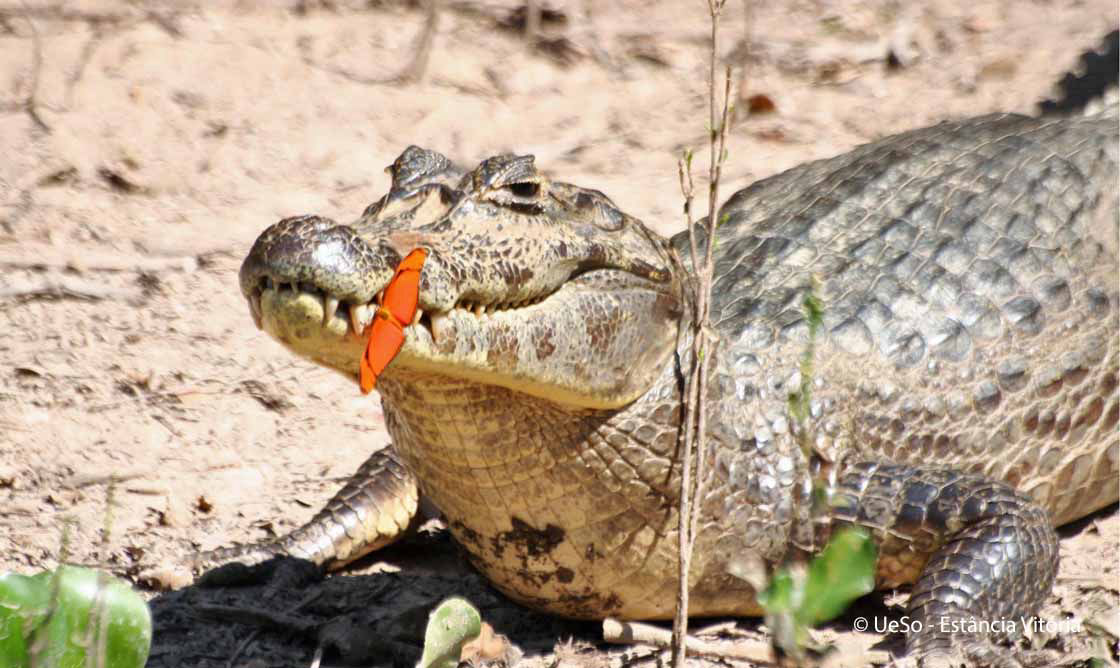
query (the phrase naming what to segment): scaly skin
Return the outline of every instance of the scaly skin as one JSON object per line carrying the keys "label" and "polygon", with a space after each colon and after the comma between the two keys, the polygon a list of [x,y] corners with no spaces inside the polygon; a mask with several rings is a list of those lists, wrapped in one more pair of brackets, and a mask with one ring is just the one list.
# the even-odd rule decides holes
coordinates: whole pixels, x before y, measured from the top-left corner
{"label": "scaly skin", "polygon": [[[1093,235],[1110,233],[1117,214],[1117,125],[1115,110],[1087,119],[1042,120],[1012,115],[987,116],[904,133],[761,181],[735,194],[721,210],[712,311],[719,346],[710,357],[708,474],[693,569],[692,615],[758,614],[751,587],[727,573],[749,554],[777,564],[794,552],[813,552],[841,525],[869,526],[879,545],[878,583],[885,587],[914,582],[910,615],[918,620],[1032,614],[1048,594],[1058,563],[1053,527],[1117,501],[1120,329],[1117,258]],[[337,544],[317,536],[242,553],[254,559],[279,551],[311,556],[318,563],[339,563],[395,538],[415,506],[415,484],[440,508],[475,565],[499,588],[524,604],[572,617],[666,618],[675,605],[679,421],[684,361],[688,356],[686,280],[687,237],[662,240],[597,192],[552,182],[535,170],[531,157],[498,156],[463,176],[438,154],[411,147],[394,165],[392,191],[349,227],[311,216],[282,221],[262,234],[243,265],[240,281],[258,325],[295,352],[356,378],[371,301],[387,283],[398,260],[416,246],[430,250],[420,285],[420,310],[402,350],[377,382],[394,448],[392,483],[410,491],[401,505],[377,477],[358,482],[374,490],[372,503],[338,496],[312,525],[345,528]],[[800,364],[809,337],[802,299],[812,286],[824,307],[805,423],[791,416],[789,397],[801,387]],[[986,639],[941,633],[931,626],[907,641],[923,657],[986,647]],[[810,515],[813,473],[832,481],[835,501],[824,518]],[[802,456],[799,438],[814,445],[811,461]]]}

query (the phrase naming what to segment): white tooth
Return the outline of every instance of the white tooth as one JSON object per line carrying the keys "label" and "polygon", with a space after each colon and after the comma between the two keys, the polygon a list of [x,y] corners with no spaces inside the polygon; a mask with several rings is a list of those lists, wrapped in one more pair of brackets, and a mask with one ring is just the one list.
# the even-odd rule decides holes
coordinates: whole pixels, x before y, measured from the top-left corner
{"label": "white tooth", "polygon": [[480,317],[486,314],[486,308],[483,304],[479,304],[474,308],[475,315]]}
{"label": "white tooth", "polygon": [[417,308],[410,324],[422,322],[421,321],[424,315],[424,310]]}
{"label": "white tooth", "polygon": [[261,298],[259,294],[253,294],[248,298],[249,308],[255,324],[258,329],[263,329],[262,324],[262,317]]}
{"label": "white tooth", "polygon": [[355,334],[361,336],[371,321],[374,313],[373,309],[367,305],[349,305],[349,314],[351,325]]}
{"label": "white tooth", "polygon": [[336,297],[328,296],[323,299],[323,324],[326,325],[333,319],[337,311],[339,305],[339,301]]}
{"label": "white tooth", "polygon": [[441,334],[448,317],[446,313],[433,312],[430,317],[433,343],[437,341],[441,338]]}

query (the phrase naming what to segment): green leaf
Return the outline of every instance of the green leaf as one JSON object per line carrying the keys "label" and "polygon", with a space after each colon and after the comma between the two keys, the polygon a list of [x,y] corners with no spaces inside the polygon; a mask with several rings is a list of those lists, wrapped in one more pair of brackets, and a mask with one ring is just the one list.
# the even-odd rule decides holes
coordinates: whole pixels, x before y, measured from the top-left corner
{"label": "green leaf", "polygon": [[842,613],[852,601],[874,590],[874,576],[876,561],[876,548],[866,529],[854,527],[844,529],[834,536],[824,550],[811,561],[804,591],[804,597],[797,616],[807,624],[813,626],[830,620]]}
{"label": "green leaf", "polygon": [[[9,631],[0,643],[0,659],[4,665],[40,668],[144,668],[151,644],[151,616],[146,602],[124,582],[107,574],[86,568],[63,566],[53,573],[41,573],[31,577],[7,576],[0,581],[0,616],[0,628]],[[12,631],[12,618],[21,619],[18,640]]]}
{"label": "green leaf", "polygon": [[759,604],[768,612],[792,611],[795,607],[794,596],[795,585],[791,572],[784,568],[775,573],[766,589],[758,593],[757,599]]}
{"label": "green leaf", "polygon": [[812,560],[807,569],[783,568],[775,572],[768,586],[756,596],[766,615],[766,623],[770,627],[775,643],[791,656],[800,657],[809,640],[808,628],[829,620],[840,614],[853,600],[873,590],[876,549],[867,531],[861,528],[847,528],[837,533],[821,553]]}
{"label": "green leaf", "polygon": [[31,665],[28,650],[28,640],[45,619],[49,609],[49,581],[45,577],[49,573],[42,573],[36,576],[26,576],[10,573],[0,574],[0,665],[16,668],[25,668]]}
{"label": "green leaf", "polygon": [[776,572],[766,589],[758,594],[758,601],[765,611],[766,624],[770,628],[774,643],[783,648],[786,653],[795,657],[801,657],[803,653],[802,649],[808,642],[807,626],[799,618],[798,611],[802,604],[804,593],[804,572],[784,568]]}
{"label": "green leaf", "polygon": [[455,597],[445,600],[430,614],[425,636],[423,652],[418,668],[454,668],[459,664],[462,648],[465,644],[479,635],[481,631],[481,618],[477,609],[464,599]]}

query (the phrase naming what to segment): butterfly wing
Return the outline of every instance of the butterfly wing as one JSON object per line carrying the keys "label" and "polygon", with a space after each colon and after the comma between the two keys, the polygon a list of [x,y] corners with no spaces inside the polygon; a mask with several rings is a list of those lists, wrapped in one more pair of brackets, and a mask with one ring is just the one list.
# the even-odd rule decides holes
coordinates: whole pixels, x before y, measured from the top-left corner
{"label": "butterfly wing", "polygon": [[381,317],[381,312],[373,323],[369,341],[360,362],[360,371],[359,380],[362,393],[367,394],[374,388],[377,378],[399,351],[403,345],[404,337],[403,329],[399,323],[390,318]]}
{"label": "butterfly wing", "polygon": [[370,337],[360,362],[359,380],[362,393],[367,394],[373,389],[379,376],[403,346],[404,338],[403,328],[412,322],[417,308],[420,273],[428,252],[423,249],[415,249],[399,264],[395,275],[385,290],[381,306],[373,322]]}
{"label": "butterfly wing", "polygon": [[390,311],[401,325],[410,325],[417,307],[420,272],[426,259],[427,251],[423,249],[415,249],[399,264],[395,275],[386,289],[382,305]]}

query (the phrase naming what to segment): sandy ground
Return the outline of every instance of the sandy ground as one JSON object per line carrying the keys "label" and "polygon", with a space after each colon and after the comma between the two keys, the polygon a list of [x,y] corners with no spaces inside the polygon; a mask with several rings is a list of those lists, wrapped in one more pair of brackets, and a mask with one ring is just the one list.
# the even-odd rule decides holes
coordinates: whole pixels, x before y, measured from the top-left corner
{"label": "sandy ground", "polygon": [[[66,558],[132,577],[150,567],[167,583],[195,550],[267,538],[305,521],[369,452],[387,443],[379,404],[339,377],[294,358],[253,327],[235,279],[239,263],[260,230],[282,217],[310,211],[349,221],[388,186],[382,170],[410,143],[434,148],[468,165],[499,151],[530,152],[558,178],[605,191],[624,209],[668,234],[683,227],[675,161],[684,148],[704,146],[708,20],[701,1],[555,2],[566,22],[545,24],[546,47],[530,47],[507,23],[516,2],[443,2],[427,66],[419,83],[392,81],[410,63],[426,14],[408,3],[344,1],[48,2],[0,2],[0,535],[0,570],[35,572]],[[725,194],[763,176],[898,131],[949,118],[1000,110],[1031,112],[1078,55],[1120,22],[1114,0],[1014,2],[932,0],[910,10],[898,2],[758,2],[747,22],[742,3],[728,4],[722,52],[732,64],[750,64],[740,99],[763,94],[777,106],[773,113],[737,119],[730,140]],[[426,610],[444,592],[471,584],[493,623],[543,666],[656,662],[656,653],[597,649],[594,628],[527,615],[464,575],[429,568],[410,580],[370,561],[348,578],[330,578],[306,613],[320,620],[355,610]],[[152,666],[307,666],[315,649],[314,635],[265,632],[240,649],[249,627],[198,615],[197,602],[245,602],[244,593],[188,589],[153,598],[157,627]],[[1085,647],[1116,665],[1119,522],[1115,507],[1063,532],[1061,580],[1045,614],[1085,620],[1085,632],[1050,639],[1072,666]],[[326,661],[408,665],[414,643],[347,649],[335,643]],[[392,554],[407,571],[432,553],[456,554],[438,534]],[[851,614],[829,635],[859,648],[880,640],[850,632]],[[304,596],[265,588],[270,610],[295,606]],[[758,636],[757,622],[744,621],[727,633]],[[355,633],[335,629],[352,646]]]}

